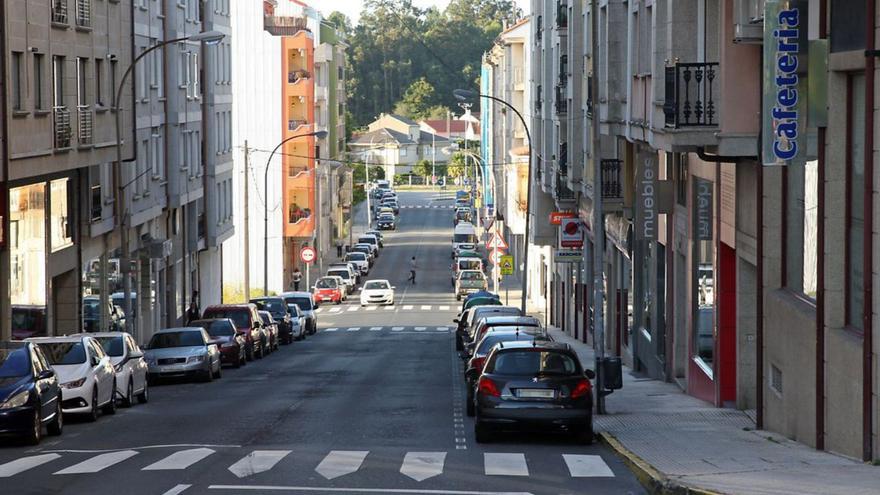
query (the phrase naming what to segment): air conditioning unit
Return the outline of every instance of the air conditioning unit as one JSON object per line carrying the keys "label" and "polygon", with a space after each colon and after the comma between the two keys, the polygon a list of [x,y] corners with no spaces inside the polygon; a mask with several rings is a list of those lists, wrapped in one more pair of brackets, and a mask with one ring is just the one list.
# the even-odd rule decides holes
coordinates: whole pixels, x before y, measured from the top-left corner
{"label": "air conditioning unit", "polygon": [[750,43],[761,44],[763,40],[764,0],[734,0],[734,42],[739,43]]}

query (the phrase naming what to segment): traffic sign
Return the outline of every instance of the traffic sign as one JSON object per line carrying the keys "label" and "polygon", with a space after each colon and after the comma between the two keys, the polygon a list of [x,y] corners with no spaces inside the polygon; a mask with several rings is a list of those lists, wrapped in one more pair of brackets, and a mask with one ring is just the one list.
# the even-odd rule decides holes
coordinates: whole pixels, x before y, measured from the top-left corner
{"label": "traffic sign", "polygon": [[492,251],[489,257],[489,258],[492,263],[492,264],[497,266],[501,264],[502,258],[504,255],[503,251],[497,249]]}
{"label": "traffic sign", "polygon": [[316,256],[315,250],[311,247],[302,247],[300,254],[300,257],[303,262],[307,264],[311,264],[315,260]]}
{"label": "traffic sign", "polygon": [[560,222],[559,235],[559,246],[563,248],[582,248],[584,236],[581,227],[581,223],[579,219],[575,218],[563,218]]}
{"label": "traffic sign", "polygon": [[583,261],[583,255],[582,251],[576,250],[555,250],[554,255],[554,263],[578,263]]}
{"label": "traffic sign", "polygon": [[509,247],[504,238],[496,233],[498,232],[493,232],[489,240],[487,241],[486,246],[487,250],[499,249],[503,250],[507,250]]}
{"label": "traffic sign", "polygon": [[501,275],[514,275],[514,255],[503,255],[500,259],[500,271]]}

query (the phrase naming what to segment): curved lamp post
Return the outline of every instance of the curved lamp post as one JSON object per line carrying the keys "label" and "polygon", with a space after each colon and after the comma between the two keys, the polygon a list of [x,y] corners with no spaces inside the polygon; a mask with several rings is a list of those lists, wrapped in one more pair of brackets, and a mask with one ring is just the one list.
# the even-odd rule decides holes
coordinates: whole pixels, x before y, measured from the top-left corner
{"label": "curved lamp post", "polygon": [[[319,139],[325,139],[329,133],[325,130],[321,130],[309,133],[291,136],[281,141],[272,151],[267,161],[264,176],[264,253],[264,297],[268,295],[268,175],[270,163],[275,154],[281,146],[294,139],[313,136]],[[247,295],[248,299],[251,296]]]}
{"label": "curved lamp post", "polygon": [[527,135],[529,152],[528,163],[528,179],[527,202],[526,208],[523,263],[521,305],[521,309],[524,315],[527,309],[527,296],[529,267],[528,262],[529,254],[528,243],[530,227],[532,192],[533,162],[532,141],[529,128],[523,116],[513,105],[502,99],[492,96],[481,94],[475,91],[463,89],[455,89],[452,94],[460,101],[468,101],[479,97],[489,99],[499,103],[505,106],[514,112],[520,120]]}
{"label": "curved lamp post", "polygon": [[[134,69],[137,63],[150,53],[171,44],[188,41],[201,42],[207,45],[214,45],[219,43],[226,35],[219,31],[206,31],[189,36],[163,41],[150,47],[136,57],[126,69],[115,91],[115,98],[113,102],[116,108],[115,114],[116,168],[118,172],[121,168],[122,159],[121,120],[122,107],[121,103],[122,93],[126,81]],[[125,325],[126,331],[131,332],[131,326],[133,319],[131,315],[131,287],[129,250],[128,215],[124,208],[126,204],[125,195],[125,188],[134,182],[134,180],[118,187],[120,206],[118,213],[121,224],[120,240],[121,248],[120,264],[123,274],[123,310],[126,316]],[[132,112],[136,112],[136,108],[132,108]]]}

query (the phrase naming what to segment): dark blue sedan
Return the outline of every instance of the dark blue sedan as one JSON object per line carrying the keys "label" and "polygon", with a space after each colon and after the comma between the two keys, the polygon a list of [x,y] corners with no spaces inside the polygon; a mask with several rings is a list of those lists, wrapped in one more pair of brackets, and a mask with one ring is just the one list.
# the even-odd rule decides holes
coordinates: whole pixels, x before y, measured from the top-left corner
{"label": "dark blue sedan", "polygon": [[10,341],[0,341],[0,435],[8,435],[23,436],[30,444],[37,444],[41,441],[44,424],[51,435],[60,435],[63,427],[63,418],[61,412],[61,391],[55,374],[45,357],[37,346],[30,342]]}

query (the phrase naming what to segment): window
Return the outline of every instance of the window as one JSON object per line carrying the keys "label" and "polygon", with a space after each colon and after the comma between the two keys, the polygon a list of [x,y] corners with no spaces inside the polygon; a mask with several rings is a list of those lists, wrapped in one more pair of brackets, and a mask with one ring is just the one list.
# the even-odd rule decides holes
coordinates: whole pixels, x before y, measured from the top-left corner
{"label": "window", "polygon": [[405,157],[407,156],[408,152],[407,148],[406,147],[402,147],[400,150],[400,156]]}
{"label": "window", "polygon": [[111,104],[114,109],[117,108],[118,104],[116,100],[117,82],[117,72],[118,64],[116,60],[110,60],[110,82],[111,100]]}
{"label": "window", "polygon": [[11,67],[12,103],[12,107],[14,111],[23,111],[23,98],[24,100],[23,89],[22,73],[23,67],[23,53],[19,52],[12,52]]}
{"label": "window", "polygon": [[836,0],[828,3],[828,7],[830,11],[831,31],[835,35],[830,37],[830,52],[837,52],[865,49],[865,24],[863,17],[865,10],[866,0]]}
{"label": "window", "polygon": [[179,54],[180,60],[179,73],[180,81],[179,88],[184,89],[188,87],[190,79],[190,75],[189,71],[190,67],[189,60],[189,53],[181,49],[181,52]]}
{"label": "window", "polygon": [[54,180],[50,182],[50,226],[51,252],[55,252],[73,245],[68,204],[68,188],[69,178]]}
{"label": "window", "polygon": [[199,57],[198,53],[191,53],[192,65],[191,81],[192,91],[192,97],[196,98],[200,97],[200,78],[199,61]]}
{"label": "window", "polygon": [[862,317],[864,304],[864,267],[863,263],[864,211],[865,198],[863,185],[865,180],[864,163],[865,77],[863,73],[849,76],[848,88],[849,92],[848,105],[849,129],[848,136],[848,182],[849,198],[847,206],[847,229],[846,274],[847,278],[846,295],[846,324],[857,329],[863,329]]}
{"label": "window", "polygon": [[[700,367],[711,376],[712,365],[714,358],[715,336],[715,306],[714,301],[715,289],[714,276],[715,262],[714,237],[715,233],[713,228],[711,239],[695,239],[693,245],[693,272],[694,288],[693,301],[695,301],[694,329],[693,334],[695,355],[704,365]],[[696,205],[701,197],[711,197],[708,192],[714,189],[714,183],[701,179],[694,178],[693,202]],[[714,205],[709,204],[708,209],[712,212],[708,220],[714,224]],[[694,215],[694,230],[697,231],[699,227],[700,215]]]}
{"label": "window", "polygon": [[76,60],[77,92],[77,106],[84,107],[88,105],[87,98],[86,76],[87,64],[87,60],[79,56]]}
{"label": "window", "polygon": [[34,106],[35,110],[45,110],[44,83],[44,62],[45,56],[42,54],[36,54],[35,52],[33,60],[34,66],[33,68],[34,72]]}
{"label": "window", "polygon": [[677,181],[677,203],[682,206],[687,206],[688,182],[688,171],[687,154],[676,153],[672,155]]}
{"label": "window", "polygon": [[105,107],[104,96],[103,80],[104,74],[104,67],[102,59],[95,59],[95,103],[97,107]]}
{"label": "window", "polygon": [[163,164],[164,149],[162,136],[158,127],[154,127],[151,131],[151,147],[152,147],[150,156],[151,160],[152,178],[157,180],[163,178],[164,174],[164,162]]}
{"label": "window", "polygon": [[[149,59],[146,63],[140,63],[135,65],[137,99],[144,102],[147,98],[147,72],[149,68]],[[139,56],[142,56],[147,51],[147,47],[139,47]]]}
{"label": "window", "polygon": [[811,300],[815,299],[817,283],[817,240],[818,174],[818,161],[811,161],[804,164],[793,163],[786,168],[787,184],[785,212],[786,216],[785,273],[786,288]]}
{"label": "window", "polygon": [[61,56],[53,56],[53,105],[56,107],[60,107],[64,106],[64,71],[65,57]]}

